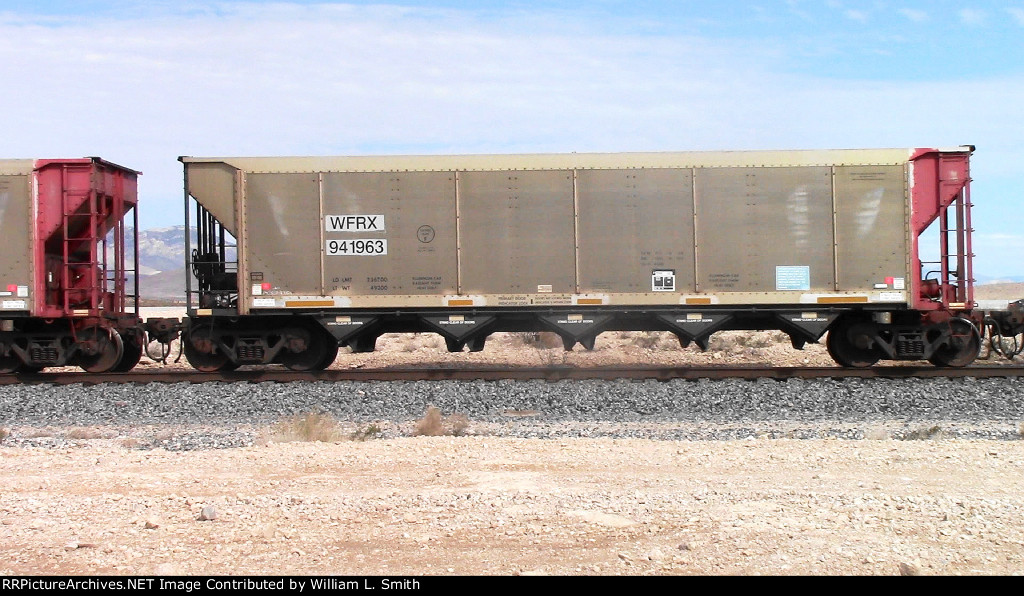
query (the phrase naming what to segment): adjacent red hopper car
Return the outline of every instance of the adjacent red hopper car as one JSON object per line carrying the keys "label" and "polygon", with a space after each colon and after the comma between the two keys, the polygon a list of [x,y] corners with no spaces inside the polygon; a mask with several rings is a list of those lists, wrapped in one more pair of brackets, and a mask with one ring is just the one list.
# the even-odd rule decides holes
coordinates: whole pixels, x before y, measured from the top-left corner
{"label": "adjacent red hopper car", "polygon": [[[90,372],[128,371],[139,362],[144,343],[138,314],[137,255],[137,179],[139,172],[96,158],[71,159],[0,160],[0,222],[4,235],[4,250],[0,254],[0,372],[30,372],[57,366],[79,366]],[[130,231],[125,222],[132,215]]]}

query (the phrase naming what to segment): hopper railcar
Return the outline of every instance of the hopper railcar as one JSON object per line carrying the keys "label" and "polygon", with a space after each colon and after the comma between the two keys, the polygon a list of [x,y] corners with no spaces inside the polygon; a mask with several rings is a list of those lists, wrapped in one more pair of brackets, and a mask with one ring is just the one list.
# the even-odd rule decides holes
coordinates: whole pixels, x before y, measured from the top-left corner
{"label": "hopper railcar", "polygon": [[[247,364],[279,363],[298,370],[321,369],[333,362],[340,345],[371,352],[381,333],[435,331],[443,336],[450,351],[481,350],[489,334],[499,331],[554,331],[569,350],[578,343],[590,349],[599,333],[612,330],[661,330],[704,348],[716,331],[781,329],[798,349],[828,333],[827,351],[843,366],[870,366],[881,360],[927,360],[939,366],[965,366],[977,356],[983,315],[974,308],[971,249],[969,145],[945,149],[911,149],[594,154],[358,157],[184,157],[186,225],[199,233],[186,252],[189,281],[183,348],[189,363],[201,370],[228,369]],[[934,263],[922,261],[928,241],[936,243]]]}
{"label": "hopper railcar", "polygon": [[137,172],[95,157],[76,159],[40,159],[0,160],[0,217],[6,248],[0,255],[0,373],[33,372],[56,366],[79,366],[89,372],[128,371],[138,363],[143,350],[145,334],[138,316],[137,253]]}

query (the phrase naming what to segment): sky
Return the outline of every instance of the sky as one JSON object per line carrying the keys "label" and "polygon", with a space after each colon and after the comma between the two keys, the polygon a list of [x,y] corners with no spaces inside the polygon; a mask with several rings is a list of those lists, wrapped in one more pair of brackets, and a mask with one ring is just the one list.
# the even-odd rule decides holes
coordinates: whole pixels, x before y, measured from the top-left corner
{"label": "sky", "polygon": [[75,157],[93,154],[140,171],[140,218],[143,229],[183,224],[180,156],[426,154],[660,151],[978,146],[972,161],[976,272],[982,278],[1024,277],[1024,220],[1019,199],[1024,172],[1024,0],[892,1],[807,0],[522,2],[419,0],[327,2],[211,2],[132,0],[24,2],[0,0],[0,114],[4,114],[0,157]]}

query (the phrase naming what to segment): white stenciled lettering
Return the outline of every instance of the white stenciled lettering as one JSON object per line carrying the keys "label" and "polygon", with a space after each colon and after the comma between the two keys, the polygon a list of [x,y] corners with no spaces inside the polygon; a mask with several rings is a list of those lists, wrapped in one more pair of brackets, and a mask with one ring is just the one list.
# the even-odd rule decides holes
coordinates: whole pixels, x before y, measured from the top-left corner
{"label": "white stenciled lettering", "polygon": [[384,215],[379,214],[375,215],[329,215],[325,216],[325,229],[329,232],[358,232],[377,231],[381,232],[385,231]]}
{"label": "white stenciled lettering", "polygon": [[341,240],[330,239],[326,243],[326,254],[336,256],[366,256],[387,255],[387,240],[383,239],[363,239]]}

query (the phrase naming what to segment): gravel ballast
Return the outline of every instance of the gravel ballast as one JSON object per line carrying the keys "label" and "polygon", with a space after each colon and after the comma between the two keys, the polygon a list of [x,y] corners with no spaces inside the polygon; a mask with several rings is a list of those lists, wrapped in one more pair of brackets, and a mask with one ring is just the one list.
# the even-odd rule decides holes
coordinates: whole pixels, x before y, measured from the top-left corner
{"label": "gravel ballast", "polygon": [[[727,440],[751,437],[817,438],[826,436],[857,439],[879,434],[901,439],[926,431],[949,437],[1017,440],[1024,420],[1024,380],[1018,379],[936,379],[759,380],[689,381],[438,381],[398,382],[233,383],[66,386],[24,385],[0,387],[0,425],[12,431],[4,444],[63,445],[60,435],[40,436],[38,429],[57,427],[104,427],[111,433],[137,436],[140,447],[157,446],[172,449],[195,449],[252,445],[262,430],[286,417],[311,412],[325,413],[350,426],[378,424],[385,438],[409,434],[430,405],[469,418],[468,434],[531,438],[595,437],[682,440]],[[147,435],[162,435],[158,441],[147,440]]]}

